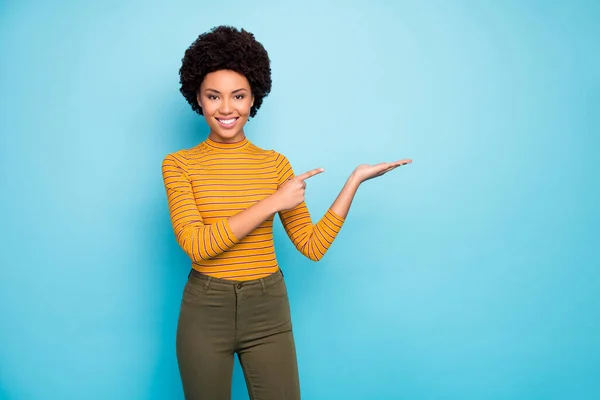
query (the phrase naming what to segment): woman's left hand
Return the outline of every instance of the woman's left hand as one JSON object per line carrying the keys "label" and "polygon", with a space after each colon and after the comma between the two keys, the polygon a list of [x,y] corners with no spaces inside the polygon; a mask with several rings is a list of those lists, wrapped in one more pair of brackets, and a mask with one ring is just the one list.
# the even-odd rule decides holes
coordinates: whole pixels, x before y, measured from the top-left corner
{"label": "woman's left hand", "polygon": [[386,163],[388,162],[379,163],[374,165],[370,165],[366,164],[360,165],[353,171],[352,176],[356,179],[361,183],[370,179],[381,176],[390,171],[400,166],[412,163],[412,159],[403,159],[393,162]]}

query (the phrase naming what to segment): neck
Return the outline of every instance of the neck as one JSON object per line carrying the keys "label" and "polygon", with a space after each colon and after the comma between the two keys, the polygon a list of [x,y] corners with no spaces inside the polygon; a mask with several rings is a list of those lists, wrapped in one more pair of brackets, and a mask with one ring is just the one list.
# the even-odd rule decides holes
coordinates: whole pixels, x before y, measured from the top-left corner
{"label": "neck", "polygon": [[225,138],[211,131],[208,136],[208,138],[214,142],[221,143],[230,143],[232,144],[240,142],[246,139],[244,131],[240,131],[233,136],[228,138]]}
{"label": "neck", "polygon": [[248,140],[244,135],[240,138],[235,138],[235,140],[222,141],[222,138],[214,138],[209,135],[205,142],[209,146],[213,148],[227,150],[234,150],[242,148],[249,144]]}

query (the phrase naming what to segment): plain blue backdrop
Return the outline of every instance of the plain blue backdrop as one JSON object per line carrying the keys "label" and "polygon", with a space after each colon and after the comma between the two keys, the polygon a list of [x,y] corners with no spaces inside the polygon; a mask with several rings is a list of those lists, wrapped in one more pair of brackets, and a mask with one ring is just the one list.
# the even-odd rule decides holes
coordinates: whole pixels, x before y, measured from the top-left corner
{"label": "plain blue backdrop", "polygon": [[[356,2],[198,1],[0,1],[0,130],[1,180],[0,215],[0,399],[182,399],[175,354],[175,332],[181,293],[191,265],[172,235],[160,167],[165,154],[195,145],[207,137],[206,123],[191,111],[178,91],[178,71],[184,50],[202,32],[222,23],[250,29],[271,53],[274,89],[245,131],[254,144],[286,154],[297,172],[324,166],[327,172],[310,180],[306,198],[314,219],[322,217],[355,165],[412,157],[414,163],[361,186],[343,230],[324,260],[315,264],[297,253],[276,221],[276,247],[288,282],[298,350],[303,396],[308,399],[600,399],[600,179],[600,6],[595,1],[468,1],[398,2],[377,0]],[[233,399],[248,399],[242,373],[235,365]]]}

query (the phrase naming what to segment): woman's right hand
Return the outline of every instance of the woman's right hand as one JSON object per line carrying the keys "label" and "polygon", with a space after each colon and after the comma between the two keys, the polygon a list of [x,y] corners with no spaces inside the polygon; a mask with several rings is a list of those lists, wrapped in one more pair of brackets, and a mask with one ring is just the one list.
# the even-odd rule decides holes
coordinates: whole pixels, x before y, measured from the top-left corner
{"label": "woman's right hand", "polygon": [[295,177],[291,178],[287,181],[272,195],[277,205],[277,210],[280,211],[291,209],[302,203],[305,199],[306,180],[314,176],[323,172],[324,168],[318,168],[304,173]]}

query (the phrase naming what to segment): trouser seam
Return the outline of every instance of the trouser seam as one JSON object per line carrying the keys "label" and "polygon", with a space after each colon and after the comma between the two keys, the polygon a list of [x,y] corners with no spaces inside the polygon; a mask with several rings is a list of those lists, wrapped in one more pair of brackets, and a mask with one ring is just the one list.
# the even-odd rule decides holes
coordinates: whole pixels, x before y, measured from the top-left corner
{"label": "trouser seam", "polygon": [[239,352],[238,355],[239,359],[242,367],[245,379],[249,394],[250,394],[250,400],[255,400],[256,396],[254,390],[254,386],[251,382],[250,375],[248,372],[247,368],[245,365],[245,363],[241,362],[241,357],[239,357]]}
{"label": "trouser seam", "polygon": [[234,304],[234,319],[233,340],[233,346],[234,352],[236,352],[239,345],[238,341],[239,341],[238,317],[239,311],[238,297],[239,295],[235,290],[234,292],[235,299]]}

